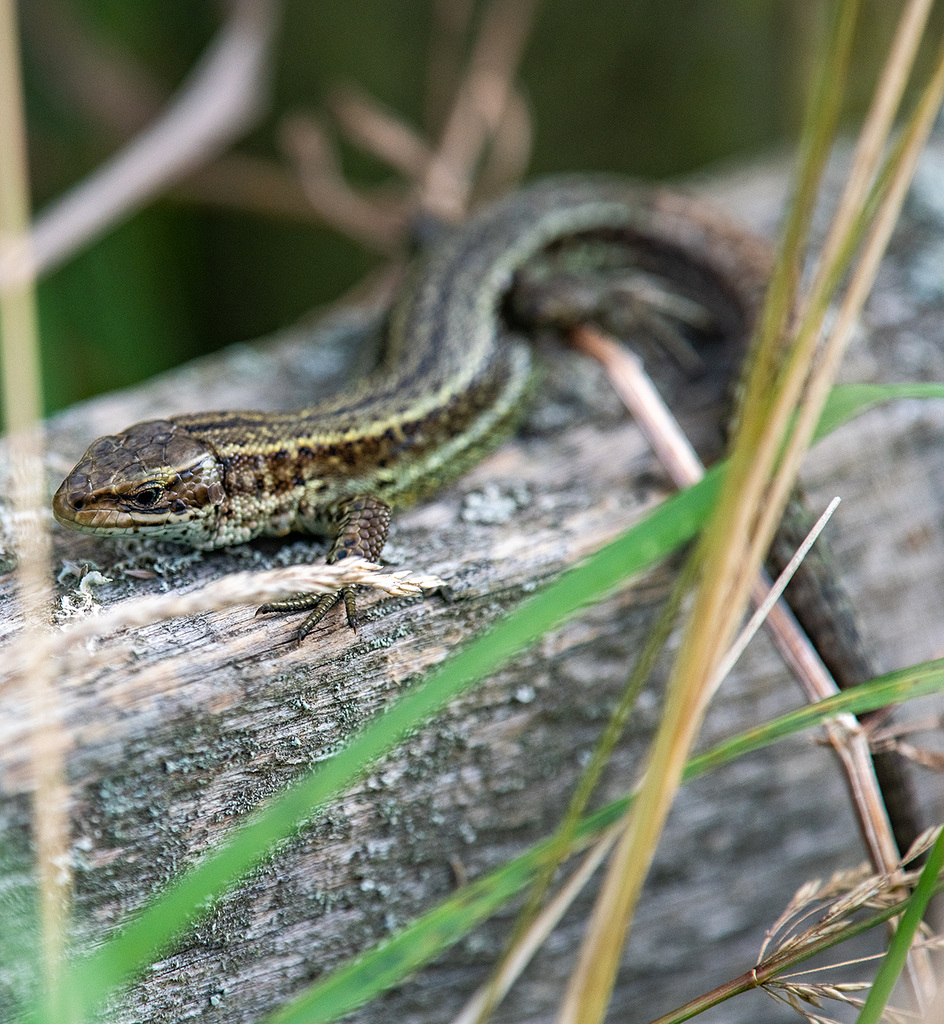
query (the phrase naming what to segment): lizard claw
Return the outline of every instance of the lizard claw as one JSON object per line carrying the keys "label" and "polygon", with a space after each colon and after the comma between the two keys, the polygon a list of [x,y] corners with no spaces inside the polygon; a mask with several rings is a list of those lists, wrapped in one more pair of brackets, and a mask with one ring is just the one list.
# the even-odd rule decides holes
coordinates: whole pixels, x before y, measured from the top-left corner
{"label": "lizard claw", "polygon": [[312,594],[299,594],[292,597],[262,605],[256,610],[256,615],[277,612],[283,613],[310,609],[309,613],[298,628],[297,638],[300,643],[322,620],[335,605],[343,601],[349,626],[356,632],[357,626],[355,595],[355,587],[349,585],[333,593],[316,595]]}

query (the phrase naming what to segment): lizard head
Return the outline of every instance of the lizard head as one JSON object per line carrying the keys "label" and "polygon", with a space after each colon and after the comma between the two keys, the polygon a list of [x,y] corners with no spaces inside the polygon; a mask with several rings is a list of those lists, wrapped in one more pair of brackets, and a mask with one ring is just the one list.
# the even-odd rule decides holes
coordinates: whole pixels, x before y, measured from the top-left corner
{"label": "lizard head", "polygon": [[139,534],[183,541],[196,547],[209,546],[221,504],[225,497],[222,469],[214,452],[203,442],[189,434],[184,428],[170,420],[154,420],[137,423],[123,432],[96,439],[58,489],[53,499],[53,512],[58,521],[72,530],[106,536]]}

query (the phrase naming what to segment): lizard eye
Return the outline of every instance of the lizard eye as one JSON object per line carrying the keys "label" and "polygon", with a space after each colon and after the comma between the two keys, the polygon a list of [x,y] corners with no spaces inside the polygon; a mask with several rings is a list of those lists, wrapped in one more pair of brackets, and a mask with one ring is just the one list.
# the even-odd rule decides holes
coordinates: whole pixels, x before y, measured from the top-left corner
{"label": "lizard eye", "polygon": [[139,506],[145,508],[150,508],[157,504],[161,497],[163,492],[163,488],[157,485],[149,485],[135,492],[132,497],[135,503]]}

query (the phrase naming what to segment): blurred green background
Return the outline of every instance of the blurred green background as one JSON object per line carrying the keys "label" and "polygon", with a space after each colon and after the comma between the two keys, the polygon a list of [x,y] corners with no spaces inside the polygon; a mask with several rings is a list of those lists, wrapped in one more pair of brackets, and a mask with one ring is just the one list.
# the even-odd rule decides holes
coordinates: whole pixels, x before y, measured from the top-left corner
{"label": "blurred green background", "polygon": [[[826,0],[547,0],[539,6],[518,79],[531,111],[534,141],[528,176],[559,170],[608,169],[646,177],[667,176],[792,146]],[[46,410],[136,381],[200,353],[275,330],[343,292],[381,260],[330,228],[316,226],[310,218],[271,217],[178,194],[160,199],[55,271],[40,286]],[[34,205],[39,211],[122,145],[123,76],[150,88],[157,103],[176,88],[221,24],[220,8],[209,0],[27,0],[20,4]],[[340,85],[353,85],[415,126],[423,125],[434,0],[290,0],[285,4],[276,49],[272,103],[260,126],[236,147],[239,152],[285,162],[277,140],[285,115],[322,112],[327,98]],[[900,7],[884,0],[866,3],[850,108],[861,106]],[[343,168],[354,182],[376,184],[391,175],[381,164],[342,144]],[[108,85],[109,67],[122,73]]]}

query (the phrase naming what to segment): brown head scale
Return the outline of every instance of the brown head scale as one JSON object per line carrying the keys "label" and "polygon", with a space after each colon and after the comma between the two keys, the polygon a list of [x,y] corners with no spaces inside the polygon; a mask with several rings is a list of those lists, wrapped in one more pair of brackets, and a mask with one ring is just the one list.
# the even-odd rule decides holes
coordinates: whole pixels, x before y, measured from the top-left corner
{"label": "brown head scale", "polygon": [[137,533],[182,541],[197,547],[211,546],[219,511],[225,499],[222,470],[214,451],[172,420],[154,420],[137,423],[123,432],[96,439],[60,487],[53,498],[53,512],[58,522],[77,531],[107,536]]}

